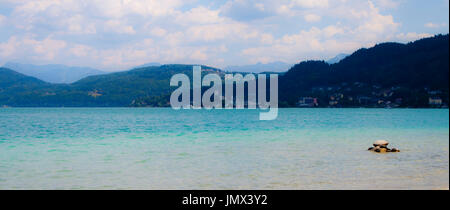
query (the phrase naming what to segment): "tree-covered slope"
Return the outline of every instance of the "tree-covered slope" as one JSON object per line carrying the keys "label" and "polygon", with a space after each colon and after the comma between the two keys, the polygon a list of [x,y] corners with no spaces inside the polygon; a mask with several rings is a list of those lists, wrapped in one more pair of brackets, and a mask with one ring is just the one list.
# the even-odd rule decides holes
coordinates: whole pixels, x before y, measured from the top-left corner
{"label": "tree-covered slope", "polygon": [[379,84],[384,86],[403,85],[411,87],[419,87],[428,86],[431,88],[448,88],[449,50],[449,35],[444,36],[440,35],[435,37],[423,39],[418,41],[406,44],[389,43],[379,44],[372,48],[359,50],[339,63],[332,66],[332,70],[338,81],[356,82],[356,81]]}
{"label": "tree-covered slope", "polygon": [[[448,99],[449,75],[449,35],[441,35],[420,40],[406,44],[392,43],[386,43],[380,44],[368,49],[361,49],[336,64],[330,65],[322,61],[307,61],[296,65],[280,78],[280,99],[286,102],[293,107],[300,97],[305,96],[320,96],[312,91],[315,87],[326,87],[330,89],[342,88],[343,84],[358,84],[362,83],[366,86],[377,86],[377,89],[395,88],[402,87],[411,90],[411,94],[415,91],[427,89],[437,89],[447,93]],[[358,96],[366,96],[371,95],[374,90],[366,88],[366,93],[361,93],[353,86],[353,95]],[[337,90],[333,90],[335,94]]]}
{"label": "tree-covered slope", "polygon": [[22,99],[28,97],[32,100],[36,100],[35,96],[40,94],[46,90],[50,88],[51,89],[53,85],[40,80],[33,77],[27,76],[6,68],[0,68],[0,105],[8,105],[17,104],[21,103]]}

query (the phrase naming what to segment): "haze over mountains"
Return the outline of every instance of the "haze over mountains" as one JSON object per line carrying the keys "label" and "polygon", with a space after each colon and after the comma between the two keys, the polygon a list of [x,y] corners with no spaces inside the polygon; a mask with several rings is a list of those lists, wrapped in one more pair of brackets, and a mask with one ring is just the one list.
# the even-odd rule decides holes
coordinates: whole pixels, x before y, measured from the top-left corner
{"label": "haze over mountains", "polygon": [[225,71],[230,72],[236,72],[251,73],[272,72],[285,72],[294,65],[288,64],[283,62],[277,61],[278,62],[273,62],[265,64],[261,63],[254,64],[252,65],[232,66],[228,66],[224,68]]}
{"label": "haze over mountains", "polygon": [[139,65],[133,68],[138,68],[151,67],[153,66],[158,67],[162,65],[161,63],[155,62],[149,62],[151,63],[147,63],[140,65]]}
{"label": "haze over mountains", "polygon": [[[34,77],[43,81],[56,84],[70,84],[89,76],[107,74],[108,72],[92,68],[86,67],[69,66],[58,64],[37,65],[12,62],[7,62],[3,67],[16,71],[25,75]],[[251,65],[233,66],[228,66],[224,68],[225,71],[230,72],[255,73],[270,72],[285,72],[291,68],[294,65],[278,61],[264,64],[260,63]],[[335,57],[327,61],[327,63],[332,64],[337,63],[344,58],[348,56],[347,54],[340,54]],[[132,68],[158,67],[163,64],[156,62],[151,62],[136,66],[137,67]]]}
{"label": "haze over mountains", "polygon": [[41,65],[23,64],[11,62],[7,62],[3,67],[8,68],[23,74],[34,77],[46,82],[53,83],[65,83],[67,84],[72,83],[88,76],[96,75],[105,74],[106,72],[91,68],[87,67],[73,67],[57,64]]}
{"label": "haze over mountains", "polygon": [[[428,98],[433,97],[439,97],[443,102],[448,104],[449,78],[449,35],[440,35],[406,44],[392,43],[383,43],[371,48],[359,50],[335,64],[329,64],[324,61],[305,61],[294,66],[287,72],[279,76],[279,103],[281,107],[295,107],[301,97],[316,97],[320,106],[325,107],[339,105],[343,107],[355,107],[368,106],[361,103],[361,99],[373,101],[375,105],[396,101],[403,101],[396,104],[400,107],[428,107]],[[7,68],[0,68],[0,105],[19,107],[98,107],[155,106],[169,106],[169,96],[176,87],[170,87],[169,81],[172,75],[182,73],[192,76],[192,65],[162,65],[139,68],[127,71],[91,76],[82,79],[71,84],[52,84],[33,77],[27,76]],[[211,67],[203,66],[204,73],[215,73],[223,76],[226,72]]]}
{"label": "haze over mountains", "polygon": [[338,63],[349,55],[344,53],[340,53],[342,54],[339,54],[336,56],[326,61],[329,64],[334,64]]}
{"label": "haze over mountains", "polygon": [[[103,74],[107,74],[109,72],[87,67],[69,66],[58,64],[37,65],[29,64],[25,64],[13,62],[8,62],[2,67],[10,69],[28,76],[34,77],[46,82],[57,84],[68,84],[73,83],[79,80],[89,76],[99,75]],[[157,67],[162,65],[156,62],[151,62],[140,65],[133,68],[140,68],[156,66]]]}

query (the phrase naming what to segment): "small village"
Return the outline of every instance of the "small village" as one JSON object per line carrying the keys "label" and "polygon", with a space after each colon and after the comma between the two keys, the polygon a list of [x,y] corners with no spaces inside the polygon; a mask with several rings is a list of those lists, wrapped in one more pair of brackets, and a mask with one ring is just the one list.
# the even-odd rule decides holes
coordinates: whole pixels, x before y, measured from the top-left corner
{"label": "small village", "polygon": [[363,107],[370,108],[448,108],[448,94],[440,90],[436,90],[429,88],[418,89],[413,91],[407,88],[399,86],[386,88],[375,85],[370,85],[358,82],[352,84],[344,83],[334,86],[320,86],[312,88],[310,94],[300,97],[297,103],[297,107],[306,108],[320,107],[325,108]]}

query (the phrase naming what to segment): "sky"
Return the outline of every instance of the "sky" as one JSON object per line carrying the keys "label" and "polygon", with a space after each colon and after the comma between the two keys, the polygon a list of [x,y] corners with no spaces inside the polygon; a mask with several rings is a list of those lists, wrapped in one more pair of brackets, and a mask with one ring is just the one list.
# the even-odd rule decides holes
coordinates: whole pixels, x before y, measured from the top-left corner
{"label": "sky", "polygon": [[437,34],[447,34],[449,30],[449,0],[285,0],[127,0],[0,0],[0,65],[9,62],[36,64],[62,64],[72,66],[87,66],[108,71],[125,70],[141,64],[153,62],[165,63],[202,64],[222,68],[233,65],[243,65],[279,61],[291,63],[315,59],[327,60],[341,53],[350,53],[362,47],[370,47],[379,42],[400,42],[405,43]]}

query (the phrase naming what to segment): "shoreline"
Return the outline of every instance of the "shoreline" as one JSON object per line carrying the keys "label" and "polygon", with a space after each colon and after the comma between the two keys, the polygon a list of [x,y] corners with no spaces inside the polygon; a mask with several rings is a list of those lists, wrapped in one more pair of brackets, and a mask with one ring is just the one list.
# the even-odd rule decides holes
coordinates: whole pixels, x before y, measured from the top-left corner
{"label": "shoreline", "polygon": [[[408,109],[415,110],[449,110],[449,108],[441,108],[413,107],[392,108],[374,107],[313,107],[315,108],[307,107],[278,107],[278,109],[310,109],[308,110],[315,109],[368,109],[399,110],[404,110]],[[67,106],[59,107],[47,106],[49,107],[43,106],[10,106],[6,107],[0,107],[0,109],[4,109],[37,108],[145,108],[166,109],[173,109],[170,107],[144,107],[122,106]],[[214,108],[213,110],[228,110],[224,108],[218,109]],[[243,108],[245,109],[239,109],[242,110],[248,110],[248,108]],[[238,110],[236,109],[227,109],[230,110]],[[191,110],[189,109],[182,109],[185,110]],[[197,109],[200,110],[205,109],[203,108],[201,109]],[[258,110],[258,108],[256,109],[252,109],[254,110]]]}

